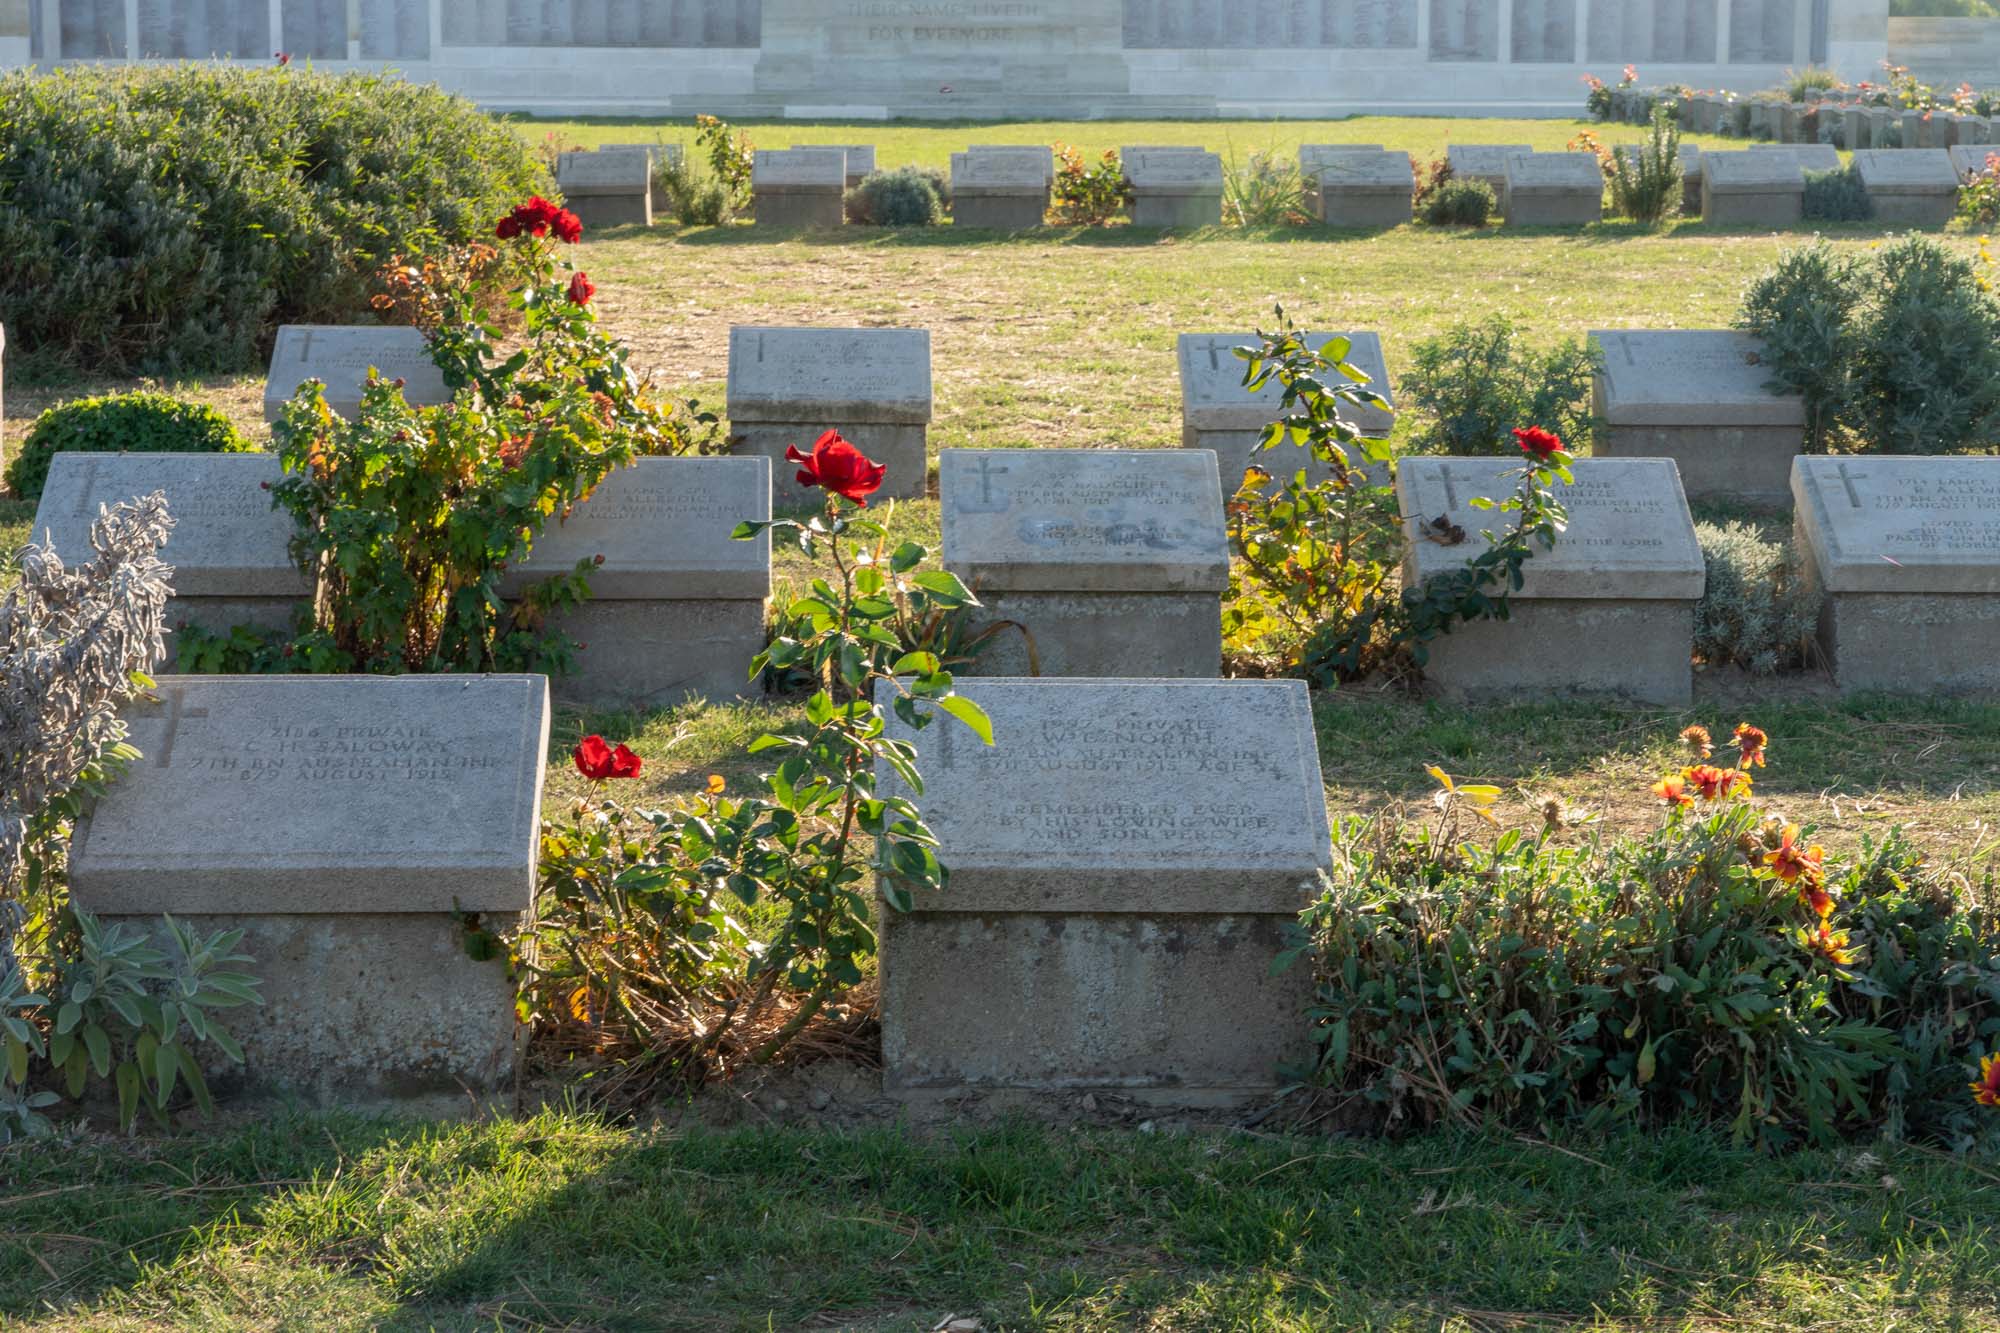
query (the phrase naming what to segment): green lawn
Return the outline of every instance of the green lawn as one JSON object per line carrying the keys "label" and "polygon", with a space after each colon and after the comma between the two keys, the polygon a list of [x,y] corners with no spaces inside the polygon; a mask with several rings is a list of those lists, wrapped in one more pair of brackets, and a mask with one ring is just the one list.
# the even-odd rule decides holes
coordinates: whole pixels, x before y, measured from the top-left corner
{"label": "green lawn", "polygon": [[1550,1146],[1533,1139],[1436,1132],[1396,1143],[1235,1133],[1144,1133],[1002,1124],[921,1137],[901,1128],[833,1129],[765,1124],[737,1131],[614,1128],[551,1113],[514,1123],[430,1126],[279,1116],[203,1136],[0,1152],[0,1323],[21,1328],[931,1330],[947,1313],[982,1320],[985,1330],[1704,1328],[1966,1330],[2000,1328],[2000,1175],[1941,1157],[1893,1147],[1764,1158],[1699,1133],[1677,1131]]}

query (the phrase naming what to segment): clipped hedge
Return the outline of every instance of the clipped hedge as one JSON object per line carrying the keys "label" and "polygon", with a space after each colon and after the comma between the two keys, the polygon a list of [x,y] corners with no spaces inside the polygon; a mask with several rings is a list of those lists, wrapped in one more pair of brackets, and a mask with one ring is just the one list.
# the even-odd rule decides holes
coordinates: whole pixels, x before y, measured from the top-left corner
{"label": "clipped hedge", "polygon": [[388,257],[489,236],[491,221],[527,194],[552,192],[545,169],[519,137],[462,98],[390,77],[196,64],[152,67],[91,66],[0,76],[0,297],[15,354],[51,369],[117,374],[253,369],[279,322],[352,322],[366,313],[372,272]]}
{"label": "clipped hedge", "polygon": [[35,503],[42,495],[53,456],[59,452],[118,453],[256,452],[258,446],[242,437],[225,415],[210,406],[157,391],[140,391],[73,400],[46,410],[35,420],[5,471],[5,483],[16,499]]}

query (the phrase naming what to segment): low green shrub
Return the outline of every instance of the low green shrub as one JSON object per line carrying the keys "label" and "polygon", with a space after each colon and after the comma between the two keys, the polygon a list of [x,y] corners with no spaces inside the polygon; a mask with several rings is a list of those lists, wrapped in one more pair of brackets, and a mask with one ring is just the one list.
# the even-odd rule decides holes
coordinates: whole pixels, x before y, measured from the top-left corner
{"label": "low green shrub", "polygon": [[1412,451],[1450,455],[1513,454],[1517,451],[1511,431],[1524,423],[1543,426],[1574,446],[1588,438],[1595,424],[1590,407],[1592,380],[1602,354],[1573,337],[1540,351],[1520,345],[1514,323],[1498,314],[1481,323],[1460,323],[1442,335],[1417,341],[1410,350],[1410,368],[1398,384],[1404,407],[1414,409],[1419,424],[1409,438]]}
{"label": "low green shrub", "polygon": [[1115,219],[1131,201],[1131,187],[1124,175],[1117,149],[1106,149],[1095,163],[1087,163],[1080,149],[1059,142],[1054,145],[1055,171],[1051,199],[1051,213],[1056,222],[1067,225],[1104,225]]}
{"label": "low green shrub", "polygon": [[1874,207],[1856,167],[1851,164],[1833,171],[1809,171],[1805,173],[1805,189],[1803,197],[1803,216],[1808,221],[1864,221],[1874,217]]}
{"label": "low green shrub", "polygon": [[1445,179],[1427,194],[1422,207],[1422,220],[1430,225],[1478,227],[1486,225],[1498,210],[1497,198],[1491,186],[1483,180],[1464,178]]}
{"label": "low green shrub", "polygon": [[1803,70],[1789,72],[1786,87],[1787,101],[1795,103],[1810,103],[1819,100],[1820,95],[1843,91],[1846,85],[1834,71],[1810,65]]}
{"label": "low green shrub", "polygon": [[1772,374],[1769,387],[1802,397],[1806,415],[1805,446],[1810,453],[1824,453],[1839,423],[1855,356],[1855,312],[1863,297],[1860,276],[1864,261],[1820,243],[1784,251],[1773,269],[1750,285],[1735,323],[1762,340],[1762,361]]}
{"label": "low green shrub", "polygon": [[512,200],[548,188],[545,174],[522,138],[462,98],[395,77],[195,63],[151,66],[78,66],[0,76],[0,121],[6,144],[0,207],[0,301],[17,354],[52,367],[111,373],[236,370],[255,367],[278,322],[350,322],[367,307],[372,275],[392,257],[475,240]]}
{"label": "low green shrub", "polygon": [[257,445],[243,438],[226,416],[209,406],[156,391],[135,391],[73,400],[45,410],[30,427],[4,474],[7,487],[17,498],[32,502],[40,500],[53,455],[60,452],[115,453],[228,453],[257,451]]}
{"label": "low green shrub", "polygon": [[669,157],[663,154],[655,161],[655,176],[668,198],[675,221],[681,226],[714,226],[726,223],[734,216],[733,189],[696,155]]}
{"label": "low green shrub", "polygon": [[1231,159],[1224,174],[1224,219],[1233,225],[1251,227],[1302,225],[1308,220],[1305,202],[1305,179],[1295,160],[1256,151],[1243,164]]}
{"label": "low green shrub", "polygon": [[1655,223],[1679,213],[1684,193],[1683,174],[1680,159],[1680,132],[1677,120],[1664,106],[1654,107],[1647,137],[1628,151],[1614,153],[1609,160],[1610,190],[1614,208],[1622,215],[1645,223]]}
{"label": "low green shrub", "polygon": [[1694,653],[1710,666],[1735,665],[1756,674],[1771,674],[1803,665],[1810,654],[1821,599],[1802,577],[1795,554],[1789,542],[1765,540],[1756,527],[1737,520],[1719,525],[1697,522],[1694,528],[1706,567],[1706,586],[1695,610]]}
{"label": "low green shrub", "polygon": [[1922,855],[1895,833],[1841,863],[1750,801],[1747,769],[1695,763],[1654,787],[1669,809],[1654,833],[1566,844],[1556,810],[1539,836],[1509,829],[1484,846],[1460,837],[1464,813],[1485,814],[1498,789],[1445,787],[1430,826],[1350,820],[1336,833],[1335,871],[1285,959],[1310,958],[1316,978],[1317,1081],[1367,1101],[1390,1129],[1482,1120],[1540,1133],[1561,1122],[1661,1124],[1682,1119],[1730,1124],[1735,1137],[1770,1147],[1849,1136],[1915,1138],[1958,1148],[2000,1149],[2000,1121],[1968,1088],[2000,1040],[2000,900],[1989,868],[1982,880]]}
{"label": "low green shrub", "polygon": [[943,205],[931,180],[925,172],[915,167],[908,166],[889,171],[878,171],[870,174],[846,193],[846,214],[850,222],[862,225],[889,226],[933,226],[941,220]]}

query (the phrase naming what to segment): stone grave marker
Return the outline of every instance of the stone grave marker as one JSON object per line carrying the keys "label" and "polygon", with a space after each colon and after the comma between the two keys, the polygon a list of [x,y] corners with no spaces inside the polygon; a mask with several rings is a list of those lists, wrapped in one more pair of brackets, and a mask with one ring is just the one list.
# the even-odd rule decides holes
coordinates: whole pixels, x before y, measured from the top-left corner
{"label": "stone grave marker", "polygon": [[1759,154],[1784,155],[1797,162],[1803,172],[1827,172],[1840,170],[1842,166],[1839,151],[1829,144],[1790,144],[1752,144],[1747,151]]}
{"label": "stone grave marker", "polygon": [[1901,146],[1901,116],[1899,110],[1884,106],[1869,106],[1862,109],[1869,126],[1867,147],[1884,148]]}
{"label": "stone grave marker", "polygon": [[245,1051],[244,1083],[319,1099],[347,1101],[435,1094],[462,1104],[465,1092],[496,1090],[512,1076],[515,1054],[514,985],[503,962],[468,958],[458,912],[474,913],[487,930],[510,932],[532,904],[549,711],[546,679],[528,675],[161,677],[151,696],[125,710],[133,744],[143,755],[102,795],[75,835],[69,866],[70,892],[80,909],[155,929],[163,912],[201,933],[241,927],[265,1003],[229,1011],[228,1022]]}
{"label": "stone grave marker", "polygon": [[1053,149],[1050,145],[1034,144],[973,144],[968,147],[967,152],[985,158],[1023,158],[1034,162],[1042,167],[1046,181],[1052,184],[1055,173]]}
{"label": "stone grave marker", "polygon": [[792,229],[838,227],[845,223],[846,152],[841,148],[817,147],[782,150],[754,150],[752,174],[753,209],[757,225]]}
{"label": "stone grave marker", "polygon": [[1823,593],[1819,639],[1841,689],[1934,693],[1986,693],[2000,687],[2000,457],[1873,456],[1801,456],[1794,462],[1795,541],[1812,584]]}
{"label": "stone grave marker", "polygon": [[1602,169],[1595,154],[1586,152],[1538,153],[1530,151],[1509,154],[1505,161],[1506,222],[1511,225],[1578,226],[1601,220],[1605,183]]}
{"label": "stone grave marker", "polygon": [[1887,150],[1863,150],[1854,154],[1854,162],[1872,204],[1877,220],[1886,224],[1921,227],[1942,227],[1957,214],[1959,181],[1950,150],[1939,148]]}
{"label": "stone grave marker", "polygon": [[731,328],[727,403],[732,445],[736,451],[770,457],[775,501],[779,506],[820,505],[822,493],[796,484],[797,466],[784,460],[788,445],[808,454],[823,431],[835,428],[867,456],[888,468],[879,497],[917,498],[926,494],[927,428],[933,411],[930,331],[906,329],[851,329],[737,326]]}
{"label": "stone grave marker", "polygon": [[38,541],[46,537],[66,567],[94,558],[88,535],[102,508],[157,491],[165,492],[174,529],[160,557],[173,568],[173,597],[167,606],[168,664],[174,661],[172,630],[185,622],[221,635],[238,624],[278,630],[291,626],[296,606],[313,598],[314,583],[293,563],[288,548],[295,529],[290,515],[275,508],[268,487],[283,477],[277,455],[261,453],[58,454],[53,459],[31,533]]}
{"label": "stone grave marker", "polygon": [[[1183,333],[1176,339],[1183,414],[1182,447],[1215,451],[1225,500],[1236,493],[1246,467],[1253,464],[1283,480],[1304,467],[1315,481],[1329,472],[1302,447],[1287,443],[1270,450],[1258,450],[1263,430],[1280,416],[1281,389],[1273,381],[1253,394],[1242,385],[1247,363],[1233,354],[1235,348],[1258,345],[1253,334]],[[1371,377],[1366,386],[1394,404],[1380,336],[1370,331],[1321,332],[1304,335],[1316,350],[1336,336],[1350,339],[1348,361]],[[1363,406],[1354,412],[1354,424],[1366,436],[1386,438],[1394,426],[1394,412]]]}
{"label": "stone grave marker", "polygon": [[1981,143],[1957,145],[1948,152],[1957,180],[1962,184],[1970,180],[1973,175],[1986,170],[1988,161],[2000,155],[2000,145]]}
{"label": "stone grave marker", "polygon": [[1841,110],[1843,146],[1851,151],[1873,147],[1872,121],[1868,114],[1868,108],[1857,105],[1850,105]]}
{"label": "stone grave marker", "polygon": [[970,668],[979,675],[1026,676],[1034,665],[1046,677],[1217,678],[1221,670],[1221,596],[1228,588],[1229,560],[1216,455],[1207,450],[947,449],[939,455],[943,562],[973,588],[981,600],[980,626],[1011,620],[1028,633],[1003,628]]}
{"label": "stone grave marker", "polygon": [[1493,189],[1496,199],[1504,205],[1506,185],[1506,164],[1510,154],[1533,152],[1531,145],[1521,144],[1487,145],[1474,144],[1448,144],[1447,159],[1453,178],[1483,180]]}
{"label": "stone grave marker", "polygon": [[1987,145],[1993,142],[1993,122],[1987,118],[1967,115],[1960,117],[1954,147],[1973,145]]}
{"label": "stone grave marker", "polygon": [[1761,343],[1750,335],[1730,330],[1616,330],[1589,334],[1604,352],[1604,368],[1593,380],[1593,413],[1606,424],[1596,433],[1593,457],[1672,458],[1689,500],[1726,500],[1780,507],[1788,501],[1792,459],[1802,451],[1806,418],[1802,399],[1767,389],[1773,373],[1761,363]]}
{"label": "stone grave marker", "polygon": [[1798,160],[1785,151],[1708,152],[1703,154],[1702,211],[1705,222],[1724,226],[1785,227],[1797,224],[1803,216],[1804,175]]}
{"label": "stone grave marker", "polygon": [[1400,151],[1340,153],[1322,161],[1314,171],[1316,205],[1319,218],[1325,225],[1361,229],[1376,229],[1400,226],[1411,222],[1415,172],[1408,153]]}
{"label": "stone grave marker", "polygon": [[413,406],[433,406],[451,401],[451,394],[418,329],[405,326],[341,325],[281,325],[277,332],[264,393],[265,420],[276,422],[302,383],[316,378],[324,382],[326,403],[335,413],[351,420],[357,412],[369,369],[377,369],[384,379],[404,379],[403,397]]}
{"label": "stone grave marker", "polygon": [[1379,154],[1387,150],[1378,144],[1303,144],[1297,153],[1301,182],[1307,211],[1315,216],[1319,215],[1318,192],[1318,179],[1322,168],[1328,163],[1342,156]]}
{"label": "stone grave marker", "polygon": [[[1569,527],[1553,549],[1538,549],[1524,567],[1524,586],[1509,597],[1510,619],[1462,623],[1430,644],[1426,676],[1451,697],[1515,699],[1558,682],[1563,694],[1605,695],[1653,704],[1683,705],[1691,701],[1693,612],[1705,585],[1705,566],[1675,464],[1666,458],[1587,458],[1573,463],[1574,483],[1556,489],[1569,514]],[[1518,459],[1409,456],[1401,460],[1395,481],[1407,540],[1402,579],[1411,589],[1437,575],[1456,571],[1486,546],[1482,530],[1501,531],[1509,515],[1471,505],[1476,496],[1500,501],[1513,492]],[[1463,530],[1465,541],[1445,545],[1425,534],[1439,517]]]}
{"label": "stone grave marker", "polygon": [[[1225,1104],[1267,1094],[1279,1084],[1278,1068],[1311,1050],[1302,1014],[1312,983],[1300,969],[1270,976],[1287,927],[1316,893],[1316,877],[1330,867],[1329,827],[1307,692],[1302,681],[1191,681],[978,678],[962,690],[991,715],[995,744],[989,748],[947,718],[915,733],[893,720],[891,733],[916,745],[926,791],[920,801],[951,885],[907,913],[883,912],[880,963],[885,1091],[901,1099],[945,1098],[968,1093],[1108,1089],[1123,1097],[1180,1105]],[[903,791],[885,767],[877,777],[884,794]]]}
{"label": "stone grave marker", "polygon": [[719,702],[753,690],[748,664],[765,643],[765,604],[770,592],[771,560],[768,532],[752,542],[729,537],[737,522],[770,518],[772,463],[766,456],[733,457],[646,457],[614,472],[564,522],[550,520],[528,559],[509,570],[502,581],[503,596],[516,600],[529,585],[601,555],[605,561],[589,575],[590,600],[555,614],[555,624],[580,644],[574,672],[551,680],[557,697],[594,706],[648,708],[678,704],[691,694]]}
{"label": "stone grave marker", "polygon": [[628,225],[651,226],[653,211],[653,151],[646,148],[564,152],[558,158],[557,180],[566,206],[579,217],[587,239],[592,229]]}
{"label": "stone grave marker", "polygon": [[1047,148],[1003,153],[978,148],[950,155],[954,224],[960,227],[1015,231],[1041,226],[1049,205],[1053,177],[1052,152]]}
{"label": "stone grave marker", "polygon": [[1220,156],[1200,150],[1144,151],[1127,149],[1121,156],[1124,173],[1132,188],[1132,219],[1135,226],[1186,228],[1220,225],[1223,188],[1223,168]]}
{"label": "stone grave marker", "polygon": [[649,153],[654,171],[651,184],[650,198],[653,215],[660,217],[672,217],[674,210],[674,204],[658,173],[662,166],[680,167],[686,157],[684,147],[679,143],[608,143],[600,146],[603,151],[622,150],[639,150]]}
{"label": "stone grave marker", "polygon": [[846,188],[852,188],[878,169],[875,145],[793,145],[794,149],[837,148],[845,154],[844,180]]}

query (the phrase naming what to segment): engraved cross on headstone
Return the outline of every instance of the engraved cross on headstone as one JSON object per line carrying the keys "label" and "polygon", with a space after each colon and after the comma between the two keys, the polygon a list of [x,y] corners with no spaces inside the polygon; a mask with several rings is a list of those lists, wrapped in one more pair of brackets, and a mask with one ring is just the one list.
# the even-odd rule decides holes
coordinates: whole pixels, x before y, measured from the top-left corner
{"label": "engraved cross on headstone", "polygon": [[185,690],[178,686],[166,691],[168,702],[168,713],[167,724],[155,762],[158,767],[170,767],[174,747],[183,718],[200,719],[210,716],[208,708],[184,708]]}
{"label": "engraved cross on headstone", "polygon": [[1843,462],[1837,466],[1837,473],[1841,480],[1846,491],[1852,507],[1858,509],[1864,507],[1854,482],[1869,479],[1869,474],[1849,472],[1849,463]]}
{"label": "engraved cross on headstone", "polygon": [[982,486],[981,505],[989,505],[993,504],[993,476],[1009,474],[1010,469],[1006,467],[996,467],[991,457],[984,457],[979,460],[977,468],[978,476]]}
{"label": "engraved cross on headstone", "polygon": [[94,454],[89,456],[84,466],[84,475],[78,494],[74,514],[80,518],[89,512],[91,503],[97,492],[96,481],[99,466],[100,456]]}

